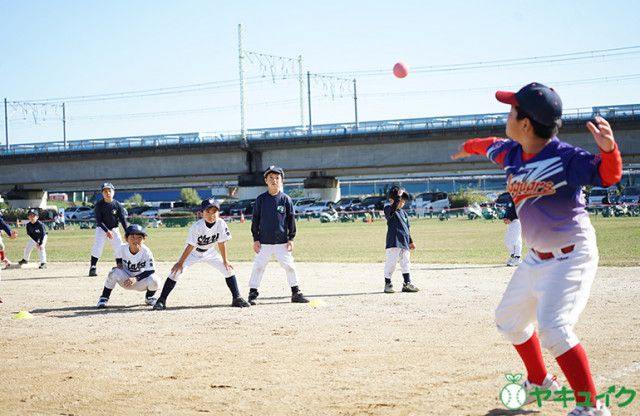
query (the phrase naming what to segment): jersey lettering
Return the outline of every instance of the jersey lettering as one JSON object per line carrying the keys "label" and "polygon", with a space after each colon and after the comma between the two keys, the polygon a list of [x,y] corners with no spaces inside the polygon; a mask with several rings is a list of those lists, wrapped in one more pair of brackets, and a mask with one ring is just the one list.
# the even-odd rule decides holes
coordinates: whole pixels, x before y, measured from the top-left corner
{"label": "jersey lettering", "polygon": [[211,236],[204,235],[198,236],[197,243],[202,246],[208,245],[218,241],[219,237],[219,233],[217,233]]}

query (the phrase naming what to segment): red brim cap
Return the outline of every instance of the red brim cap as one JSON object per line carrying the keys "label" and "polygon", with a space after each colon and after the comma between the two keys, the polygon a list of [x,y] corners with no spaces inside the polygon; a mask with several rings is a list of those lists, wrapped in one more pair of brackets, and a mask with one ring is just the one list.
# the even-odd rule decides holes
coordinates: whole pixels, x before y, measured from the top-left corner
{"label": "red brim cap", "polygon": [[516,93],[512,92],[502,91],[497,91],[495,94],[496,99],[501,102],[507,104],[517,106],[518,102],[516,98]]}

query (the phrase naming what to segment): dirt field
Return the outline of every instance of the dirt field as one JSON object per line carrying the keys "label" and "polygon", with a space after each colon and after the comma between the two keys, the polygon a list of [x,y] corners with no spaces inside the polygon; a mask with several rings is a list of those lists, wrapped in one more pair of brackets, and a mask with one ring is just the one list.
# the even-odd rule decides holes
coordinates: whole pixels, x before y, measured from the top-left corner
{"label": "dirt field", "polygon": [[[493,311],[513,270],[505,267],[414,264],[413,281],[423,290],[416,294],[400,293],[382,294],[382,264],[298,264],[304,293],[324,303],[319,308],[290,303],[284,273],[276,263],[270,264],[264,277],[260,305],[245,309],[229,308],[230,294],[219,273],[198,264],[185,274],[168,300],[168,311],[156,312],[143,305],[143,293],[114,289],[109,310],[99,312],[94,306],[100,294],[107,266],[102,262],[98,278],[85,277],[87,264],[51,263],[48,270],[27,269],[3,270],[0,293],[5,302],[0,305],[0,415],[189,415],[193,414],[308,415],[500,415],[517,414],[566,415],[560,402],[508,413],[497,397],[507,382],[503,375],[524,371],[514,349],[498,334],[493,325]],[[640,267],[632,268],[601,268],[577,330],[590,356],[599,390],[614,385],[640,391],[640,288],[638,282]],[[629,406],[620,409],[612,396],[613,415],[640,415],[640,394]],[[246,296],[250,263],[235,264],[242,292]],[[33,320],[12,320],[15,311],[30,310]],[[564,381],[552,357],[546,355],[550,369]],[[162,262],[156,267],[164,273],[172,266]],[[401,279],[396,271],[396,288]]]}

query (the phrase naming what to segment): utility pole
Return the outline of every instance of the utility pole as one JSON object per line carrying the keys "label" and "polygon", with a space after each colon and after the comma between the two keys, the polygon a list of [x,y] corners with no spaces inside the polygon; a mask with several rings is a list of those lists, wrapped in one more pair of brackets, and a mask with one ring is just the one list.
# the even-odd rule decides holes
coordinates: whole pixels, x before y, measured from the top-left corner
{"label": "utility pole", "polygon": [[307,71],[307,75],[308,103],[308,130],[310,134],[312,130],[312,120],[311,99],[311,88],[310,77],[310,73],[311,72]]}
{"label": "utility pole", "polygon": [[302,67],[302,57],[303,56],[299,55],[298,60],[298,73],[299,89],[300,121],[300,125],[303,130],[304,128],[304,90],[303,70]]}
{"label": "utility pole", "polygon": [[7,105],[7,100],[8,99],[4,98],[4,113],[5,125],[5,129],[6,147],[8,151],[9,149],[9,145],[8,126]]}
{"label": "utility pole", "polygon": [[238,23],[238,41],[239,63],[239,70],[240,92],[240,113],[241,131],[241,135],[242,145],[245,146],[247,145],[246,129],[245,124],[245,101],[244,90],[245,86],[244,81],[244,77],[243,62],[244,56],[242,48],[242,25]]}
{"label": "utility pole", "polygon": [[67,147],[66,134],[66,117],[65,108],[65,104],[63,101],[62,106],[62,112],[63,132],[63,149],[66,149]]}
{"label": "utility pole", "polygon": [[354,77],[353,82],[354,101],[355,113],[355,129],[357,130],[359,126],[358,119],[358,115],[357,96],[357,89],[356,80]]}

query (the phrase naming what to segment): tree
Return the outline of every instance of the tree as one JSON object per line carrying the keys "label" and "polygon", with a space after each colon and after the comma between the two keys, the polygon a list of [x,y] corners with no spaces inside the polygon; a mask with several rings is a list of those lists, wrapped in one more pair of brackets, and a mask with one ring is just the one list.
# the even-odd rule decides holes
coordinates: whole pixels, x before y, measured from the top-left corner
{"label": "tree", "polygon": [[145,202],[141,194],[137,193],[124,201],[126,206],[129,207],[133,207],[144,206]]}
{"label": "tree", "polygon": [[196,190],[192,188],[182,188],[180,193],[180,197],[181,201],[185,203],[185,205],[190,206],[196,206],[201,203],[201,199],[198,194]]}

